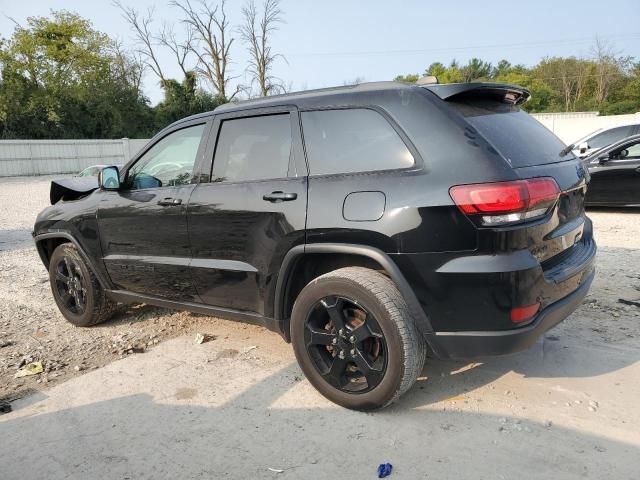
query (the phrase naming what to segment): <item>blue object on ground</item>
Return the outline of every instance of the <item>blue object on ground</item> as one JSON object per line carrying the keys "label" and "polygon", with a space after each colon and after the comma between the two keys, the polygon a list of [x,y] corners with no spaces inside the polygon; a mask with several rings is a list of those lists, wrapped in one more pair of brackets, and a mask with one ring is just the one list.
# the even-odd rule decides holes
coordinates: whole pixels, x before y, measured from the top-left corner
{"label": "blue object on ground", "polygon": [[382,478],[386,477],[390,475],[393,467],[390,463],[379,464],[377,471],[378,475],[378,478]]}

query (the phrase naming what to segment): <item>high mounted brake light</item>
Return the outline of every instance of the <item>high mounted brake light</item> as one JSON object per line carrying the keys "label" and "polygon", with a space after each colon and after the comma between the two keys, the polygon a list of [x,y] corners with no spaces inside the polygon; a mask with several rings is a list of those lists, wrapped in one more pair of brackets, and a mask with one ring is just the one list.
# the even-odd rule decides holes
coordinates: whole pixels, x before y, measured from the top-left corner
{"label": "high mounted brake light", "polygon": [[538,217],[546,214],[559,198],[560,190],[555,180],[550,177],[542,177],[530,179],[514,181],[464,185],[455,186],[450,188],[450,195],[461,211],[468,215],[479,216],[483,225],[496,225],[517,222]]}

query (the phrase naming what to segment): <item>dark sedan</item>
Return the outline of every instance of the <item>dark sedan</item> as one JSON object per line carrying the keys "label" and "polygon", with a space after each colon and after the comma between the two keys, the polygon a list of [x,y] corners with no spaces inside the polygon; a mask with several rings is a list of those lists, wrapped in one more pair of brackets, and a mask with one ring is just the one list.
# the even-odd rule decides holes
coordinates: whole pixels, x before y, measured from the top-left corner
{"label": "dark sedan", "polygon": [[586,197],[586,204],[593,206],[640,206],[640,135],[633,135],[599,150],[584,159],[585,164],[591,175],[591,180]]}

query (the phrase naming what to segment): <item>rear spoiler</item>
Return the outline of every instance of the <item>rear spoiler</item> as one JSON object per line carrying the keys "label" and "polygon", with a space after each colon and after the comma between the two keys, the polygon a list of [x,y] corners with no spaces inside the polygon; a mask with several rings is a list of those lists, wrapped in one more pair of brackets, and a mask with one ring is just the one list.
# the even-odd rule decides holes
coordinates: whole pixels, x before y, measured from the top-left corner
{"label": "rear spoiler", "polygon": [[451,101],[461,97],[490,97],[502,102],[517,105],[524,103],[530,98],[530,92],[526,89],[519,86],[506,84],[488,83],[453,83],[449,84],[436,84],[426,85],[422,87],[432,92],[444,101]]}

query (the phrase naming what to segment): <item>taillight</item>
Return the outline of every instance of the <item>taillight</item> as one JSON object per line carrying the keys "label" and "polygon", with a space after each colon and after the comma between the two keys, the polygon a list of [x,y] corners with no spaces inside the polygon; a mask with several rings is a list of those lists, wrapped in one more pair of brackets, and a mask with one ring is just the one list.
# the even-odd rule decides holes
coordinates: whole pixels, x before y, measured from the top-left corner
{"label": "taillight", "polygon": [[520,323],[525,322],[533,318],[538,312],[540,308],[540,303],[538,302],[531,305],[520,307],[516,307],[511,310],[510,318],[513,323]]}
{"label": "taillight", "polygon": [[513,181],[452,186],[449,191],[452,198],[461,211],[468,215],[479,216],[483,225],[495,225],[522,221],[544,215],[555,204],[559,197],[560,191],[555,179],[547,177]]}

